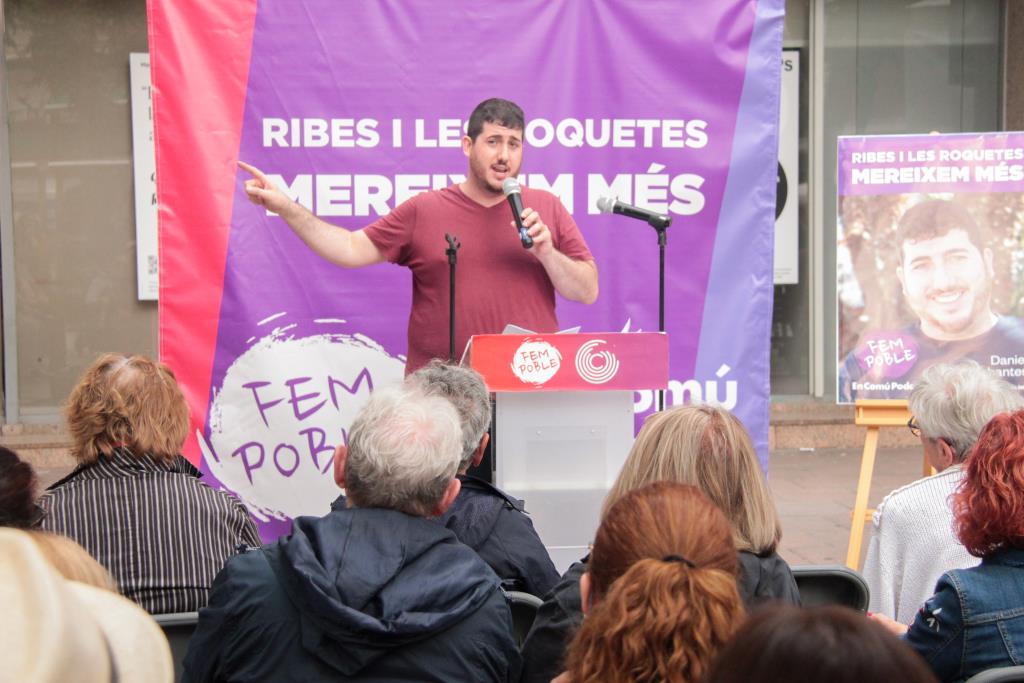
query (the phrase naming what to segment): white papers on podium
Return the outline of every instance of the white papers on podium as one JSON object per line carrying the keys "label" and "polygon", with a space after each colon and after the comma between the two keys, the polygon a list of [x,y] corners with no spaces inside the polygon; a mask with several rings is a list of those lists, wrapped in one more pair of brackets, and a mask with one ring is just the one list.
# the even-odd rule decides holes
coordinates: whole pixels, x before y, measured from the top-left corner
{"label": "white papers on podium", "polygon": [[[532,330],[526,329],[514,324],[510,323],[503,329],[502,334],[524,335],[537,334]],[[465,366],[469,364],[469,356],[472,340],[471,336],[465,347],[462,355],[460,359],[460,365]],[[581,330],[579,325],[556,332],[556,334],[576,334]]]}

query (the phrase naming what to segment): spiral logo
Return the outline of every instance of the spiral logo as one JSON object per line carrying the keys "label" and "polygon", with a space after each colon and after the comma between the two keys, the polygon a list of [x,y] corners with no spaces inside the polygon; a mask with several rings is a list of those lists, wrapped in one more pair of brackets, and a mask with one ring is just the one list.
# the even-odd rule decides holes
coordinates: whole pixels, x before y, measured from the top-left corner
{"label": "spiral logo", "polygon": [[575,358],[575,365],[577,372],[582,379],[591,384],[603,384],[609,381],[617,374],[619,367],[619,361],[611,351],[605,350],[595,350],[599,346],[605,344],[605,340],[592,340],[580,347]]}

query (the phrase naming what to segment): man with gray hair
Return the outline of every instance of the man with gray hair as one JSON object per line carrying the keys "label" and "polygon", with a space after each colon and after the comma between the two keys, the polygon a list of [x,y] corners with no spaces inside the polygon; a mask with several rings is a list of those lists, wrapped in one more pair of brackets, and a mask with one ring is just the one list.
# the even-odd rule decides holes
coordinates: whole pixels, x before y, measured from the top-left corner
{"label": "man with gray hair", "polygon": [[955,536],[949,497],[957,488],[963,476],[962,465],[972,450],[981,430],[994,415],[1020,409],[1024,403],[1017,389],[974,361],[962,360],[956,363],[932,365],[921,375],[908,399],[912,417],[907,426],[921,441],[925,456],[937,473],[895,490],[884,499],[873,515],[874,532],[868,547],[863,573],[870,589],[870,610],[884,614],[902,623],[910,623],[923,603],[933,594],[935,585],[940,576],[950,569],[974,566],[980,561],[968,553]]}
{"label": "man with gray hair", "polygon": [[446,397],[457,408],[462,424],[462,458],[459,465],[460,494],[439,520],[464,543],[475,550],[500,578],[504,588],[543,596],[559,581],[560,577],[524,508],[523,502],[487,482],[467,474],[469,468],[480,463],[489,440],[488,430],[491,418],[491,404],[488,390],[482,376],[474,370],[435,360],[408,376],[408,381],[429,393]]}
{"label": "man with gray hair", "polygon": [[260,550],[233,557],[217,577],[184,661],[184,680],[409,681],[435,680],[515,681],[521,667],[509,609],[495,573],[471,550],[429,517],[441,515],[458,495],[461,483],[456,477],[462,454],[461,423],[452,403],[408,383],[398,388],[376,390],[350,427],[347,446],[338,446],[334,459],[334,477],[347,495],[339,498],[326,516],[296,518],[292,534]]}

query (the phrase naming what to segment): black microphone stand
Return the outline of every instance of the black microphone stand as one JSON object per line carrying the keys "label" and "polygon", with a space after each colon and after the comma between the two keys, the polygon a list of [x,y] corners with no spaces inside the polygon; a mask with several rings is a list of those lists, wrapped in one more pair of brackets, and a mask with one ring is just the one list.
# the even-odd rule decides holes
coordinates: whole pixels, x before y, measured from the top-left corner
{"label": "black microphone stand", "polygon": [[[598,209],[603,213],[613,213],[627,216],[631,218],[643,220],[656,230],[658,235],[659,255],[659,332],[665,334],[665,258],[667,238],[667,228],[671,225],[672,217],[667,214],[658,214],[645,209],[620,202],[616,199],[609,197],[600,199],[597,203]],[[664,411],[665,390],[658,390],[658,411]]]}
{"label": "black microphone stand", "polygon": [[445,237],[448,247],[445,252],[448,258],[450,276],[449,281],[450,285],[449,289],[450,293],[449,320],[449,361],[454,364],[456,362],[455,349],[455,306],[456,296],[455,285],[456,264],[457,260],[456,253],[459,248],[461,248],[461,243],[456,236],[446,233]]}
{"label": "black microphone stand", "polygon": [[[667,217],[667,220],[658,220],[652,219],[647,222],[656,230],[658,236],[659,256],[659,333],[665,333],[665,260],[667,237],[667,229],[671,223],[671,217]],[[658,411],[664,411],[665,390],[661,388],[658,392]]]}

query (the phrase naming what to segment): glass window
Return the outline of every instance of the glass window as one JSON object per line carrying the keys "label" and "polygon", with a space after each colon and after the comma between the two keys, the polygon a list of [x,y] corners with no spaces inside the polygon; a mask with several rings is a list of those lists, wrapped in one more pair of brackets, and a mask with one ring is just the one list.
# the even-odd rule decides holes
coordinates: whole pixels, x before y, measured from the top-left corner
{"label": "glass window", "polygon": [[998,0],[893,1],[889,0],[828,0],[823,2],[825,14],[824,79],[824,177],[816,180],[823,183],[823,264],[826,313],[824,349],[825,396],[835,396],[836,356],[836,183],[837,139],[838,135],[973,132],[998,130],[1000,106],[1001,4]]}
{"label": "glass window", "polygon": [[808,255],[808,156],[808,85],[811,68],[808,49],[810,0],[787,0],[784,33],[784,47],[798,49],[800,60],[800,84],[799,93],[782,95],[796,97],[799,116],[799,176],[795,179],[788,179],[790,200],[796,199],[798,203],[798,283],[775,286],[771,345],[770,376],[772,394],[803,395],[809,393],[810,351],[810,321],[809,294],[811,285]]}

